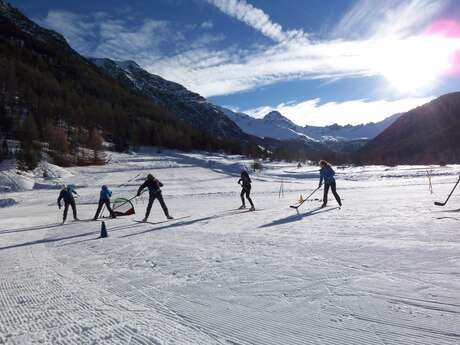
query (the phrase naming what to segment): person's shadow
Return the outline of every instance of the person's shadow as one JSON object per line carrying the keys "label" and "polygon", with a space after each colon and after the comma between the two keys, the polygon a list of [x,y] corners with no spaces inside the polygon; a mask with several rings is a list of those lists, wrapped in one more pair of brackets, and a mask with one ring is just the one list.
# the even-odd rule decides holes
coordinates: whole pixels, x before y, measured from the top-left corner
{"label": "person's shadow", "polygon": [[329,208],[323,208],[319,207],[302,214],[297,211],[297,214],[276,220],[273,221],[269,223],[259,226],[259,228],[265,228],[285,224],[302,220],[304,218],[315,215],[323,213],[326,213],[334,210],[339,209],[338,205],[337,207]]}

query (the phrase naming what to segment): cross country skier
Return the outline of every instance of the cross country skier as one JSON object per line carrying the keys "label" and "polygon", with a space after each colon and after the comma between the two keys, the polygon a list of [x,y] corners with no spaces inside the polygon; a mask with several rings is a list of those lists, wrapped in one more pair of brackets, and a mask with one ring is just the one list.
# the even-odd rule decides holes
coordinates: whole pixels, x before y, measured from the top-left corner
{"label": "cross country skier", "polygon": [[64,185],[62,190],[61,191],[57,200],[57,203],[60,210],[62,206],[61,204],[61,200],[64,200],[63,223],[64,224],[66,220],[69,206],[69,204],[72,208],[74,220],[78,220],[75,200],[73,194],[78,195],[78,193],[70,186],[66,186]]}
{"label": "cross country skier", "polygon": [[110,191],[106,185],[103,185],[100,192],[100,197],[97,210],[93,220],[97,220],[99,216],[99,214],[104,204],[105,204],[106,207],[110,214],[111,218],[115,218],[116,217],[110,205],[110,197],[112,196],[112,192]]}
{"label": "cross country skier", "polygon": [[242,203],[242,204],[239,209],[246,209],[244,196],[246,196],[246,198],[249,202],[251,205],[250,211],[255,211],[255,208],[253,203],[250,197],[251,187],[251,180],[248,173],[244,168],[241,172],[240,179],[238,180],[238,184],[242,185],[242,190],[240,195]]}
{"label": "cross country skier", "polygon": [[336,200],[340,207],[342,206],[341,198],[336,191],[336,182],[334,177],[335,173],[331,166],[328,162],[324,160],[320,160],[319,164],[321,165],[320,174],[319,188],[321,188],[324,179],[324,192],[322,208],[326,207],[328,200],[328,193],[330,187]]}
{"label": "cross country skier", "polygon": [[164,201],[160,187],[164,186],[160,181],[155,178],[152,174],[148,174],[146,180],[139,188],[137,192],[137,196],[140,196],[143,189],[148,188],[149,192],[149,200],[148,205],[146,211],[145,217],[142,222],[147,222],[154,200],[158,199],[162,208],[167,219],[174,219],[169,214],[167,207]]}

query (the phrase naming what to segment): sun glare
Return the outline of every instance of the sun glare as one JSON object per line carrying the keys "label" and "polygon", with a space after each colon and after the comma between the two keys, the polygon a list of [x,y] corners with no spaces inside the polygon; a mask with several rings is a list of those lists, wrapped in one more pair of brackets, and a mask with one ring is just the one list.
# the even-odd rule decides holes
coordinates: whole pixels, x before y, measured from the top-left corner
{"label": "sun glare", "polygon": [[379,43],[378,47],[373,53],[376,68],[380,74],[384,76],[387,81],[400,92],[405,93],[412,93],[435,86],[442,76],[452,69],[455,62],[456,53],[460,50],[460,38],[445,37],[438,35],[422,35],[406,39],[399,39],[395,40],[389,39]]}

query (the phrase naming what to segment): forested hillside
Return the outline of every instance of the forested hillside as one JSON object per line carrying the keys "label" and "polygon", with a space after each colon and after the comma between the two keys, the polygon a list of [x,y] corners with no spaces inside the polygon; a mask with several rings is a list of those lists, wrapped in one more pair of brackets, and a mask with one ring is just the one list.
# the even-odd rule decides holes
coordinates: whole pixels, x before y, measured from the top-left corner
{"label": "forested hillside", "polygon": [[52,31],[41,28],[6,3],[0,1],[0,139],[18,139],[21,143],[19,156],[27,159],[32,167],[39,158],[39,153],[44,147],[59,164],[78,164],[88,160],[84,148],[99,150],[103,139],[112,143],[117,150],[125,150],[130,145],[134,146],[147,144],[186,150],[190,149],[225,150],[231,152],[242,152],[240,143],[216,139],[184,123],[173,114],[159,106],[154,105],[150,100],[124,87],[117,81],[101,72],[97,67],[74,51],[66,42],[62,36]]}

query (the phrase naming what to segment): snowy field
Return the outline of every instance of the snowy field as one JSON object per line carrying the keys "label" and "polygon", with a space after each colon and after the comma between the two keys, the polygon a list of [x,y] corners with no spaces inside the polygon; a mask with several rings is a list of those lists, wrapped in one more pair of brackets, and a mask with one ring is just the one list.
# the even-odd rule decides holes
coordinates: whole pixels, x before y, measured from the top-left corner
{"label": "snowy field", "polygon": [[[445,207],[435,207],[432,201],[444,201],[460,172],[460,166],[433,167],[433,195],[428,191],[427,167],[394,167],[336,168],[338,191],[344,200],[344,207],[339,210],[331,194],[328,208],[319,209],[321,194],[317,193],[296,212],[288,205],[316,188],[318,183],[317,167],[296,168],[295,164],[267,163],[261,172],[253,174],[253,197],[257,212],[235,211],[240,204],[237,181],[241,165],[251,163],[238,157],[210,156],[169,152],[160,154],[111,155],[110,165],[62,169],[46,164],[32,174],[17,175],[13,170],[0,171],[0,344],[364,344],[460,344],[460,187]],[[155,202],[148,224],[134,222],[143,218],[146,202],[145,196],[135,202],[137,215],[105,221],[110,237],[98,240],[101,222],[79,221],[60,226],[61,214],[56,205],[60,182],[75,184],[80,195],[77,201],[80,219],[87,220],[93,217],[101,184],[107,184],[116,197],[131,197],[149,171],[164,183],[163,194],[174,220],[166,221],[159,204]],[[279,194],[282,181],[284,196]]]}

